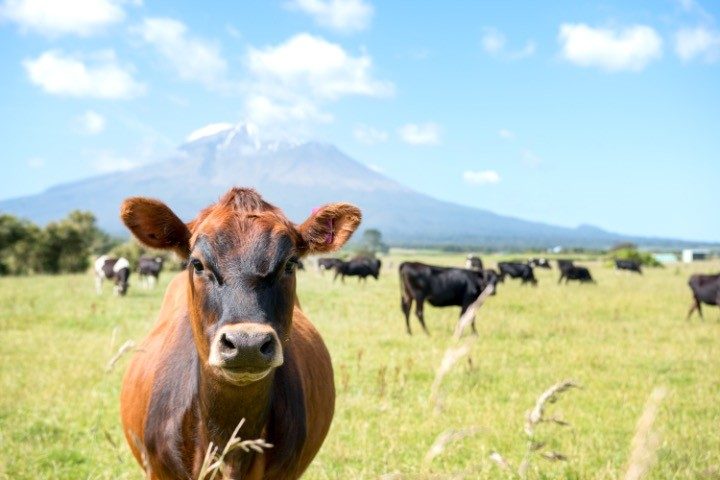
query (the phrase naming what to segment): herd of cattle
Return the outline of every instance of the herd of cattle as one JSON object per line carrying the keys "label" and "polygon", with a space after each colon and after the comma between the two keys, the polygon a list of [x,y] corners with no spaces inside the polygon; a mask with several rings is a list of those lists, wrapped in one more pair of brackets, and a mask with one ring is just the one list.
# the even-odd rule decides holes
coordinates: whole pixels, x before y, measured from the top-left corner
{"label": "herd of cattle", "polygon": [[[186,224],[165,204],[151,198],[133,197],[123,201],[120,218],[142,244],[150,248],[173,252],[185,262],[186,274],[176,276],[169,282],[155,326],[135,351],[123,380],[120,403],[123,428],[128,445],[149,479],[199,478],[204,456],[215,445],[222,448],[238,431],[242,438],[263,438],[273,447],[259,454],[252,450],[236,449],[223,458],[223,476],[230,478],[298,479],[312,461],[327,435],[333,417],[335,392],[331,358],[320,334],[304,314],[297,298],[295,273],[302,257],[316,258],[341,249],[359,225],[362,213],[351,204],[333,203],[316,208],[302,224],[294,224],[252,189],[234,188]],[[422,328],[427,332],[422,309],[426,300],[433,306],[458,306],[469,315],[508,277],[537,286],[533,268],[552,268],[546,259],[537,258],[524,262],[500,262],[496,270],[485,267],[479,257],[470,257],[465,268],[436,266],[407,261],[399,265],[402,310],[410,333],[409,315],[413,304]],[[319,258],[318,268],[335,271],[335,277],[357,276],[362,281],[379,277],[382,261],[372,258],[337,259]],[[131,268],[128,259],[102,256],[95,263],[98,292],[104,279],[114,280],[116,295],[127,293]],[[720,275],[691,277],[694,301],[690,314],[703,303],[718,304]],[[589,270],[568,260],[558,261],[559,281],[594,282]],[[156,282],[163,266],[160,258],[142,257],[136,268],[149,287]],[[616,268],[642,273],[639,264],[618,260]]]}
{"label": "herd of cattle", "polygon": [[[130,262],[124,257],[114,258],[107,255],[102,255],[96,259],[94,266],[97,293],[101,295],[103,280],[108,280],[114,282],[113,292],[116,295],[124,296],[128,291],[131,268]],[[153,288],[157,283],[163,267],[163,257],[150,257],[144,256],[139,259],[137,270],[141,280],[142,285],[146,288]]]}
{"label": "herd of cattle", "polygon": [[[401,283],[401,306],[406,322],[407,333],[411,334],[409,319],[412,303],[416,305],[415,312],[423,330],[427,333],[423,307],[425,300],[435,307],[452,306],[461,307],[460,316],[488,285],[493,285],[493,296],[497,290],[497,284],[503,282],[506,278],[519,279],[521,284],[538,285],[533,268],[552,269],[550,262],[547,258],[532,258],[526,261],[498,262],[497,269],[484,268],[482,260],[478,256],[468,255],[465,268],[436,266],[415,262],[402,262],[399,267]],[[331,257],[325,257],[317,259],[317,266],[320,271],[335,271],[333,281],[339,277],[343,283],[346,276],[354,276],[363,281],[368,277],[379,278],[382,263],[380,259],[360,256],[349,260]],[[113,291],[115,295],[124,295],[128,292],[131,264],[125,257],[114,258],[104,254],[95,261],[96,292],[100,295],[104,279],[114,282]],[[693,274],[688,283],[692,292],[692,303],[687,315],[688,320],[695,311],[703,318],[701,304],[720,305],[720,274],[712,275]],[[571,281],[595,283],[588,268],[575,264],[572,259],[556,259],[559,275],[558,284]],[[144,288],[151,289],[156,285],[163,267],[163,258],[144,256],[139,259],[137,271]],[[615,269],[642,274],[641,263],[633,260],[615,260]],[[304,264],[298,259],[296,269],[304,271]]]}

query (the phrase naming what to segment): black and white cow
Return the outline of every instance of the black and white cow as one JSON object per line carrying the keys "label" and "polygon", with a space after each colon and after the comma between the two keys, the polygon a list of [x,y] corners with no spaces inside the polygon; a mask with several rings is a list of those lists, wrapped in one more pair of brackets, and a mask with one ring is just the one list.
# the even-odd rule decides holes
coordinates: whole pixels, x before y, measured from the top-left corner
{"label": "black and white cow", "polygon": [[102,286],[103,280],[114,280],[115,284],[113,290],[115,295],[126,295],[129,285],[130,265],[128,260],[124,257],[116,258],[111,258],[106,255],[102,255],[95,261],[96,291],[98,294],[102,294]]}
{"label": "black and white cow", "polygon": [[139,259],[138,271],[143,287],[147,289],[154,288],[158,281],[163,267],[163,257],[150,257],[144,256]]}
{"label": "black and white cow", "polygon": [[541,268],[547,269],[551,269],[551,266],[549,261],[545,258],[539,258],[535,257],[528,260],[528,264],[531,266]]}

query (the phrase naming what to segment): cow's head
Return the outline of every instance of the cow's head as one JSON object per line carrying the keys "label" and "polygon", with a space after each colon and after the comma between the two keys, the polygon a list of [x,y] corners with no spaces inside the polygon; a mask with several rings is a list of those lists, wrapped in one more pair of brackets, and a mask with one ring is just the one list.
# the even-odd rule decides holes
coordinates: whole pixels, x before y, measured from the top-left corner
{"label": "cow's head", "polygon": [[265,202],[255,190],[234,188],[224,195],[219,202],[205,209],[191,222],[185,224],[164,204],[157,200],[136,197],[124,200],[121,211],[122,220],[138,239],[149,247],[172,250],[187,262],[189,281],[188,300],[194,340],[201,363],[219,380],[242,386],[261,379],[283,362],[283,343],[289,340],[295,296],[295,270],[299,258],[306,254],[330,252],[338,249],[347,241],[360,223],[361,213],[355,206],[341,203],[330,204],[315,210],[303,224],[293,225],[279,209]]}

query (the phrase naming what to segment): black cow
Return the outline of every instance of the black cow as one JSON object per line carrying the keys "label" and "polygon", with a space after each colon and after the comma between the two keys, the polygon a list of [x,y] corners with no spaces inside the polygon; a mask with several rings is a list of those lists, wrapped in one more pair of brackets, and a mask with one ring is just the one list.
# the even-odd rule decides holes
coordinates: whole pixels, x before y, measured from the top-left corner
{"label": "black cow", "polygon": [[639,261],[630,260],[626,260],[616,259],[615,264],[616,270],[624,270],[636,272],[642,275],[641,264]]}
{"label": "black cow", "polygon": [[549,262],[546,258],[532,258],[528,260],[528,265],[535,267],[547,269],[551,269],[551,266]]}
{"label": "black cow", "polygon": [[481,271],[483,270],[483,264],[481,258],[477,256],[469,255],[468,254],[466,261],[466,269]]}
{"label": "black cow", "polygon": [[162,270],[164,261],[162,257],[150,257],[144,256],[139,259],[138,270],[141,281],[144,288],[154,288],[159,279],[159,276]]}
{"label": "black cow", "polygon": [[534,286],[537,286],[537,281],[534,275],[533,268],[528,264],[517,262],[499,262],[498,264],[499,274],[503,281],[506,276],[513,278],[520,278],[522,284],[530,283]]}
{"label": "black cow", "polygon": [[373,276],[377,281],[381,266],[381,262],[379,259],[363,257],[358,257],[347,261],[343,261],[339,264],[335,266],[335,274],[333,282],[339,275],[343,284],[345,276],[358,276],[358,281],[362,280],[366,281],[367,276]]}
{"label": "black cow", "polygon": [[113,290],[116,295],[125,296],[129,287],[130,265],[128,260],[123,257],[117,258],[111,258],[104,254],[96,260],[94,266],[96,278],[96,293],[102,294],[102,284],[104,279],[115,280],[115,285]]}
{"label": "black cow", "polygon": [[685,320],[688,320],[696,308],[702,320],[703,318],[701,306],[702,303],[718,306],[720,305],[720,272],[719,274],[709,275],[695,274],[690,277],[688,283],[693,295],[693,302]]}
{"label": "black cow", "polygon": [[[401,290],[401,306],[406,322],[407,333],[412,334],[410,327],[409,316],[413,301],[416,302],[415,313],[425,333],[429,334],[424,321],[424,300],[437,307],[460,306],[462,315],[488,285],[490,281],[496,282],[498,277],[486,279],[486,274],[474,270],[450,267],[433,266],[417,262],[403,262],[399,267]],[[473,318],[472,327],[473,332],[477,333]]]}
{"label": "black cow", "polygon": [[318,259],[318,267],[322,273],[324,270],[332,270],[343,262],[343,260],[338,258],[325,257]]}
{"label": "black cow", "polygon": [[565,272],[569,269],[574,266],[574,262],[573,260],[565,259],[557,259],[558,268],[560,272],[560,276],[558,281],[558,285],[560,283],[565,276]]}
{"label": "black cow", "polygon": [[581,266],[572,265],[567,267],[561,271],[561,276],[558,282],[559,283],[564,277],[566,285],[570,280],[575,280],[581,282],[581,283],[588,282],[596,283],[592,277],[588,268]]}

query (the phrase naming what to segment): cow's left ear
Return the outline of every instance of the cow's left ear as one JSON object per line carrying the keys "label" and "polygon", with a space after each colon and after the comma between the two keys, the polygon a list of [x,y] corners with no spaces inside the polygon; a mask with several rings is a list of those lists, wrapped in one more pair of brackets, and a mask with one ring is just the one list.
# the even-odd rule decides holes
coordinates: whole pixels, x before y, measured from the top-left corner
{"label": "cow's left ear", "polygon": [[335,251],[343,246],[357,228],[361,220],[361,211],[353,205],[342,203],[332,203],[316,209],[308,219],[297,228],[307,246],[307,254],[322,253]]}
{"label": "cow's left ear", "polygon": [[189,256],[191,232],[186,224],[182,222],[168,206],[158,200],[142,197],[131,197],[122,202],[120,216],[123,222],[131,231],[140,242],[151,248],[169,250],[173,250],[180,258],[185,259]]}

